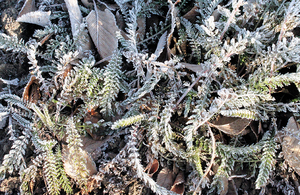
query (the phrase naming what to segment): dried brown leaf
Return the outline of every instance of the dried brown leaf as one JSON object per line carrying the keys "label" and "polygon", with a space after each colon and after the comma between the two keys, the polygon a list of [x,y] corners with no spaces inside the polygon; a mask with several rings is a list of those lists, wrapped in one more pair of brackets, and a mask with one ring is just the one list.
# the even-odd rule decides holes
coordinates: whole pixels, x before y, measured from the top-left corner
{"label": "dried brown leaf", "polygon": [[81,137],[82,141],[82,149],[89,153],[94,161],[98,159],[99,155],[103,154],[102,153],[102,151],[98,149],[102,146],[112,137],[110,136],[106,136],[104,139],[100,140],[95,140],[88,137]]}
{"label": "dried brown leaf", "polygon": [[197,10],[200,8],[198,6],[194,6],[190,11],[186,13],[183,17],[184,18],[188,20],[192,23],[194,23],[196,20],[196,16],[200,16],[200,14]]}
{"label": "dried brown leaf", "polygon": [[116,32],[118,31],[118,26],[117,28],[115,17],[111,11],[107,9],[104,10],[106,11],[101,11],[97,9],[96,11],[91,11],[87,17],[88,30],[96,47],[98,52],[103,59],[112,55],[114,50],[117,49],[118,44],[118,40],[116,36]]}
{"label": "dried brown leaf", "polygon": [[210,126],[214,127],[227,134],[232,135],[237,135],[243,132],[247,126],[251,123],[252,120],[250,119],[241,118],[233,117],[224,117],[220,116],[212,123],[210,123]]}
{"label": "dried brown leaf", "polygon": [[219,176],[218,178],[219,182],[223,183],[221,184],[223,187],[222,189],[221,187],[220,195],[226,195],[228,191],[228,185],[229,181],[228,183],[228,178],[224,176]]}
{"label": "dried brown leaf", "polygon": [[180,194],[182,195],[184,192],[184,187],[185,179],[184,172],[180,171],[182,172],[177,173],[179,174],[177,175],[173,185],[171,188],[171,191],[176,192],[174,193]]}
{"label": "dried brown leaf", "polygon": [[159,167],[159,163],[157,159],[154,159],[153,161],[149,163],[145,169],[145,172],[147,172],[151,178],[153,175],[154,174],[158,171]]}
{"label": "dried brown leaf", "polygon": [[300,126],[296,121],[294,117],[290,117],[290,119],[289,119],[286,127],[285,128],[286,133],[283,139],[282,146],[284,157],[288,164],[300,175],[300,163],[299,165],[300,159]]}
{"label": "dried brown leaf", "polygon": [[161,186],[166,188],[166,189],[170,190],[172,185],[173,185],[174,178],[174,174],[173,173],[170,169],[166,168],[163,168],[159,173],[157,177],[157,184]]}
{"label": "dried brown leaf", "polygon": [[40,92],[39,87],[40,87],[38,79],[34,76],[31,76],[30,80],[29,81],[24,89],[23,95],[22,96],[24,100],[33,103],[37,103],[37,102],[40,97]]}
{"label": "dried brown leaf", "polygon": [[35,0],[26,0],[20,12],[19,13],[18,18],[25,14],[26,14],[30,12],[36,11],[37,10],[35,6]]}

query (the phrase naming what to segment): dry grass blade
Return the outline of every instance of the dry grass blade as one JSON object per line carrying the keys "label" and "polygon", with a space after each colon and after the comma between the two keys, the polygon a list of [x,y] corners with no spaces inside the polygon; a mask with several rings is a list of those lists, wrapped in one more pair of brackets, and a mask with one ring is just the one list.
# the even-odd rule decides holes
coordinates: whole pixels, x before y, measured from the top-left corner
{"label": "dry grass blade", "polygon": [[230,135],[237,135],[243,132],[247,126],[251,123],[252,120],[250,119],[241,118],[231,117],[218,117],[217,120],[212,123],[209,123],[210,126],[214,127],[223,132]]}
{"label": "dry grass blade", "polygon": [[300,159],[300,143],[299,145],[300,139],[300,132],[299,125],[296,121],[294,117],[291,117],[288,121],[287,125],[285,128],[285,136],[284,136],[282,144],[282,148],[284,156],[285,159],[292,168],[300,175],[300,163],[299,165]]}
{"label": "dry grass blade", "polygon": [[166,168],[163,168],[159,173],[157,177],[157,184],[169,190],[170,190],[172,185],[173,185],[174,178],[174,174],[173,173],[170,169]]}
{"label": "dry grass blade", "polygon": [[105,58],[112,55],[114,50],[117,49],[118,44],[118,40],[116,36],[116,32],[119,30],[116,24],[115,16],[114,16],[110,10],[106,9],[105,11],[101,11],[97,9],[96,11],[91,11],[89,15],[87,17],[88,30],[96,47],[98,52],[102,58]]}

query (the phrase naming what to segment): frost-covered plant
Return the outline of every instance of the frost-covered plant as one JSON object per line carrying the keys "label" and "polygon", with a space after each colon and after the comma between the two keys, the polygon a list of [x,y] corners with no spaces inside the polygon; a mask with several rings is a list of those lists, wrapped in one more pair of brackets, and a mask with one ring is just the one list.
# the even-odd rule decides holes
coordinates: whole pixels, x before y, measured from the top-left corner
{"label": "frost-covered plant", "polygon": [[[27,55],[31,78],[27,86],[17,80],[1,80],[6,87],[0,93],[0,128],[5,131],[12,142],[11,150],[4,156],[0,170],[0,180],[7,178],[9,174],[19,174],[21,180],[20,193],[33,193],[34,184],[37,178],[43,178],[48,194],[73,193],[80,191],[86,193],[105,186],[102,192],[121,193],[121,187],[131,183],[130,177],[159,194],[171,194],[170,190],[160,186],[144,170],[144,163],[149,163],[140,157],[146,154],[148,158],[169,159],[168,163],[161,161],[164,168],[170,162],[185,172],[188,180],[184,183],[187,193],[209,192],[224,193],[227,187],[228,180],[237,169],[248,165],[251,177],[255,177],[255,189],[265,188],[269,184],[277,157],[276,153],[277,145],[274,140],[279,136],[275,119],[280,112],[296,114],[300,111],[299,94],[284,101],[276,96],[289,87],[298,92],[300,85],[300,40],[294,29],[300,25],[300,0],[282,1],[273,0],[265,1],[234,0],[227,2],[221,0],[171,1],[114,0],[118,7],[113,8],[102,2],[105,7],[119,14],[120,23],[125,22],[125,27],[117,32],[118,47],[113,49],[112,55],[98,62],[99,56],[93,51],[81,52],[81,45],[86,41],[84,36],[72,36],[68,20],[68,12],[51,7],[55,0],[39,2],[41,10],[49,9],[54,11],[52,15],[53,24],[37,30],[28,42],[0,33],[0,48],[9,52],[19,52]],[[226,136],[213,124],[220,116],[231,118],[236,117],[253,121],[250,126],[257,139],[255,143],[247,143],[243,138],[244,134]],[[98,173],[93,176],[89,175],[82,137],[91,135],[104,142],[97,151]],[[120,136],[124,137],[125,146],[117,150],[116,156],[108,155],[106,151]],[[145,21],[154,17],[158,22],[142,35],[138,23],[141,19]],[[37,102],[27,101],[15,94],[21,89],[29,95],[34,92],[38,98]],[[263,122],[267,127],[259,127],[259,133],[252,127]],[[95,1],[93,7],[82,8],[87,12],[98,6]],[[77,33],[85,32],[83,22]],[[71,163],[73,172],[65,170]],[[188,163],[192,170],[184,170]],[[99,131],[103,137],[94,136]],[[215,164],[218,170],[210,170]],[[183,10],[192,10],[187,15]],[[110,184],[106,182],[104,177],[108,177]],[[123,174],[123,181],[118,178]],[[189,18],[189,14],[196,18]],[[209,174],[213,180],[208,179]]]}

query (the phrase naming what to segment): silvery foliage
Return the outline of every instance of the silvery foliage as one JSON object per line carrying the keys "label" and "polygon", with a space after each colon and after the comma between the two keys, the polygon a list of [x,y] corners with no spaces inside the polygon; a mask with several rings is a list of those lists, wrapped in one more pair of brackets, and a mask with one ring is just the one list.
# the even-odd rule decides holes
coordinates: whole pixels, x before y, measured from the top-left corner
{"label": "silvery foliage", "polygon": [[[270,128],[256,144],[249,146],[237,141],[228,144],[216,143],[216,154],[219,160],[215,162],[219,167],[210,185],[212,191],[216,189],[220,194],[224,188],[224,178],[227,179],[239,163],[256,161],[250,165],[258,170],[256,181],[256,189],[267,186],[275,163],[276,145],[274,138],[277,132],[275,118],[277,112],[287,112],[298,113],[300,108],[299,99],[288,103],[276,102],[272,94],[277,89],[293,83],[299,90],[300,82],[299,72],[300,40],[291,31],[300,24],[300,1],[252,0],[233,0],[221,6],[219,0],[208,1],[200,0],[194,2],[200,15],[194,23],[180,16],[178,2],[168,1],[168,11],[164,17],[168,27],[148,37],[158,37],[155,51],[150,53],[142,48],[152,39],[137,40],[137,19],[143,12],[147,16],[155,11],[146,8],[153,1],[129,0],[116,0],[126,24],[127,39],[118,34],[120,44],[107,65],[102,67],[97,66],[95,56],[89,51],[83,58],[80,54],[80,43],[85,38],[80,36],[72,38],[55,25],[48,26],[44,29],[35,31],[34,37],[39,38],[54,33],[44,52],[39,49],[42,43],[33,38],[27,42],[0,33],[0,48],[8,51],[25,53],[29,61],[30,73],[38,79],[42,98],[35,104],[26,103],[19,97],[11,93],[10,87],[19,85],[17,80],[2,80],[7,86],[0,95],[0,99],[5,103],[0,105],[0,128],[6,128],[9,137],[13,142],[11,150],[4,157],[0,171],[2,179],[18,170],[23,180],[21,188],[24,192],[30,190],[29,183],[34,180],[38,169],[42,167],[47,189],[50,194],[58,194],[62,188],[67,193],[72,194],[71,184],[63,168],[60,144],[64,135],[71,153],[82,152],[80,133],[87,133],[88,124],[84,122],[85,116],[99,109],[102,118],[97,124],[112,132],[125,128],[131,130],[123,134],[127,143],[111,161],[106,159],[100,163],[99,172],[94,178],[102,183],[105,174],[113,174],[117,176],[123,171],[128,171],[128,175],[136,175],[145,185],[158,194],[172,194],[168,190],[160,186],[144,172],[138,144],[141,140],[140,130],[145,132],[148,142],[145,147],[149,147],[148,151],[155,159],[171,155],[173,161],[182,160],[193,168],[188,177],[189,190],[195,192],[197,184],[202,181],[202,188],[209,186],[209,180],[202,176],[209,164],[205,163],[212,154],[212,144],[207,132],[207,125],[218,115],[246,118],[258,121],[271,121]],[[171,52],[171,41],[177,30],[181,33],[179,43],[188,44],[192,52],[179,56]],[[33,144],[35,158],[30,166],[24,160],[28,144]],[[297,68],[296,72],[283,74],[278,72],[293,63]],[[85,159],[79,157],[75,163],[82,168],[83,172],[78,174],[86,174]],[[79,188],[85,189],[88,178],[76,181]],[[246,76],[242,75],[233,68],[245,66]],[[185,71],[190,64],[200,67],[198,71]],[[40,5],[41,10],[54,1],[44,1]],[[116,181],[110,183],[109,190],[121,185]],[[178,118],[183,119],[175,129],[174,124]],[[165,50],[168,54],[164,61],[160,59]],[[131,70],[122,70],[123,66],[129,66]],[[121,92],[125,94],[122,100],[118,98]],[[76,101],[84,103],[76,107]],[[78,29],[84,31],[85,24]],[[236,55],[240,61],[235,62]],[[109,147],[107,142],[103,149]],[[43,59],[43,65],[39,58]]]}

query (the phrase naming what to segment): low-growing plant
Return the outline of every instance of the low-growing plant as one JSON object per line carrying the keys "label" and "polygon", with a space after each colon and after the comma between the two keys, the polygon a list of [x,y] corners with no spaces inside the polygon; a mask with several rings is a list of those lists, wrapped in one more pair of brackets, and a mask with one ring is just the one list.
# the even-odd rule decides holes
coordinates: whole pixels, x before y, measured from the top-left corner
{"label": "low-growing plant", "polygon": [[[247,179],[255,178],[255,187],[263,193],[267,185],[272,182],[276,163],[285,160],[279,155],[281,134],[283,125],[278,123],[281,113],[297,116],[300,110],[299,94],[300,80],[300,39],[297,33],[300,22],[300,1],[261,0],[234,0],[230,1],[214,0],[155,1],[151,0],[114,0],[117,5],[114,9],[108,2],[94,1],[81,9],[87,14],[101,5],[118,17],[119,29],[116,36],[118,44],[110,56],[101,60],[96,48],[84,52],[82,46],[86,41],[86,21],[82,22],[75,37],[71,32],[69,19],[68,12],[56,5],[61,1],[39,1],[40,10],[52,10],[51,23],[36,31],[28,42],[0,33],[0,48],[8,52],[26,54],[30,66],[26,85],[17,78],[13,80],[2,80],[3,86],[0,96],[0,128],[5,131],[12,143],[10,151],[4,156],[0,169],[0,179],[3,180],[11,175],[19,176],[21,181],[20,190],[21,194],[34,194],[37,179],[43,180],[48,194],[73,194],[79,192],[83,194],[98,190],[107,193],[125,193],[133,178],[141,185],[149,187],[156,194],[177,194],[159,184],[144,171],[145,164],[152,158],[159,159],[165,168],[170,163],[185,172],[186,180],[184,187],[187,194],[195,194],[203,192],[223,194],[227,193],[229,180],[241,169],[247,169]],[[91,136],[103,144],[97,148],[101,154],[94,156],[86,151],[82,138]],[[126,142],[113,158],[108,158],[108,147],[120,137]],[[247,123],[246,127],[229,122],[222,126],[216,123],[222,117],[228,119],[243,118]],[[15,94],[18,88],[24,90],[22,98]],[[246,135],[253,134],[255,139],[247,140]],[[286,100],[284,93],[292,96]],[[152,24],[148,21],[159,21]],[[147,155],[147,160],[141,157]]]}

